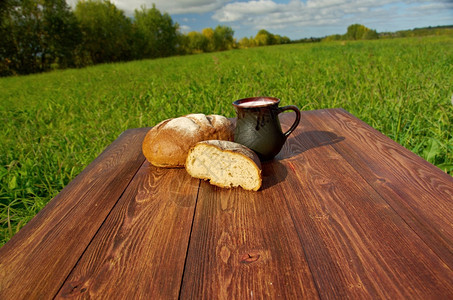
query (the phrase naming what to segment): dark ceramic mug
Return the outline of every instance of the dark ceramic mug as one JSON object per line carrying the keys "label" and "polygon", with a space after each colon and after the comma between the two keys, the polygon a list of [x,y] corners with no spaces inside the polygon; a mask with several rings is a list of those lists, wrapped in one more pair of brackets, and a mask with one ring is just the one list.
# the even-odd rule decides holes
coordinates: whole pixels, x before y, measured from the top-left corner
{"label": "dark ceramic mug", "polygon": [[[237,120],[234,138],[236,142],[244,145],[256,152],[262,161],[273,159],[281,150],[287,138],[299,124],[300,120],[300,111],[296,106],[292,105],[282,107],[278,107],[280,99],[272,97],[253,97],[237,100],[233,102],[237,115]],[[293,110],[296,114],[296,119],[288,131],[283,134],[278,115],[286,110]]]}

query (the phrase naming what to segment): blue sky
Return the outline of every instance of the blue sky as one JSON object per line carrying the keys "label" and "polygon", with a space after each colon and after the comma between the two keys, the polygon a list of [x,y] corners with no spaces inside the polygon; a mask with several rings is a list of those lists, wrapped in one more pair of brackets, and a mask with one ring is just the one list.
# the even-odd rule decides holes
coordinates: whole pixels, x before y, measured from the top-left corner
{"label": "blue sky", "polygon": [[[333,34],[342,34],[346,32],[347,26],[356,23],[362,24],[379,32],[412,29],[418,27],[445,25],[453,25],[453,0],[438,0],[434,1],[422,0],[278,0],[132,0],[111,0],[116,6],[124,11],[128,16],[132,16],[134,9],[138,9],[143,5],[150,8],[154,2],[160,11],[169,13],[174,21],[178,23],[182,32],[200,31],[204,28],[209,27],[213,28],[218,25],[224,25],[232,27],[235,32],[234,36],[238,39],[245,37],[255,36],[259,29],[265,29],[273,33],[296,39],[310,37],[321,37]],[[72,5],[78,0],[67,0]]]}

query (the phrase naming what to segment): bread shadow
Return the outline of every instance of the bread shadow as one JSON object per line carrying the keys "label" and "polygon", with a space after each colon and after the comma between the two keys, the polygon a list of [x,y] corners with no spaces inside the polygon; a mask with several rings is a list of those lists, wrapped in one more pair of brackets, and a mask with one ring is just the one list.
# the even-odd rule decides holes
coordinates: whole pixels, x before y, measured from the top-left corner
{"label": "bread shadow", "polygon": [[326,131],[305,131],[307,132],[302,132],[293,137],[288,139],[283,148],[281,152],[276,156],[274,160],[282,160],[291,158],[311,149],[334,144],[345,140],[345,137],[339,136],[332,132]]}
{"label": "bread shadow", "polygon": [[262,162],[262,185],[261,190],[265,190],[285,180],[288,173],[287,168],[279,161],[273,158],[273,160]]}

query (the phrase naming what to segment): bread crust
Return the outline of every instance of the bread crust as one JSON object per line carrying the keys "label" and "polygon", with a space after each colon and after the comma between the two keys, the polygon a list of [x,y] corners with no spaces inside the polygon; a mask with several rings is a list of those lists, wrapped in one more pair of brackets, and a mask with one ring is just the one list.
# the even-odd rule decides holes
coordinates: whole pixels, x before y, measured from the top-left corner
{"label": "bread crust", "polygon": [[[199,142],[190,150],[186,160],[189,160],[191,156],[191,152],[199,145],[203,145],[207,147],[212,147],[216,148],[221,151],[230,153],[234,155],[239,155],[243,157],[252,162],[252,165],[255,169],[257,171],[259,183],[252,189],[248,189],[255,191],[259,190],[262,184],[262,169],[261,162],[257,154],[247,147],[241,144],[229,141],[217,140],[208,140]],[[224,188],[231,188],[231,185],[224,185],[218,182],[212,181],[212,178],[200,176],[202,177],[196,177],[203,180],[210,180],[211,184]],[[189,168],[185,167],[188,173],[192,176],[194,176]],[[186,162],[186,166],[189,164]],[[248,188],[242,187],[246,189]]]}
{"label": "bread crust", "polygon": [[142,150],[145,157],[150,163],[158,167],[175,168],[180,167],[184,167],[188,152],[195,144],[201,141],[215,139],[232,141],[234,138],[234,124],[224,116],[216,115],[191,114],[180,117],[168,119],[159,123],[150,130],[146,135],[143,141]]}

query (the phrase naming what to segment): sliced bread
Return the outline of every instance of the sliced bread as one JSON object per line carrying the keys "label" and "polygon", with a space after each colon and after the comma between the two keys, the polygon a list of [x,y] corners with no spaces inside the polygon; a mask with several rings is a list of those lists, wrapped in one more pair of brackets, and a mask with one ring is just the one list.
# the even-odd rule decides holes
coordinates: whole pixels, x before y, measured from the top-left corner
{"label": "sliced bread", "polygon": [[257,155],[251,150],[245,146],[231,141],[215,140],[209,140],[197,143],[189,152],[185,165],[187,171],[192,177],[208,180],[212,184],[221,187],[228,188],[241,186],[243,189],[256,191],[260,188],[262,183],[261,170],[261,164]]}

